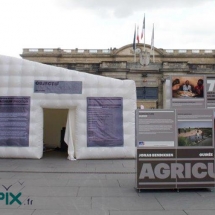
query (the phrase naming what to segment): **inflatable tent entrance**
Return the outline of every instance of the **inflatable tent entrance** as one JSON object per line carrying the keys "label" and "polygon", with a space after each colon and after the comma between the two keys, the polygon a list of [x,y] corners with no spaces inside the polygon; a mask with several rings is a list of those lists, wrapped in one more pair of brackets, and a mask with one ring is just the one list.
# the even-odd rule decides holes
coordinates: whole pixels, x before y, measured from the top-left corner
{"label": "inflatable tent entrance", "polygon": [[43,154],[43,146],[44,142],[43,129],[43,115],[45,109],[64,109],[68,110],[65,139],[68,145],[68,159],[99,159],[122,158],[135,158],[135,120],[136,98],[136,91],[135,82],[131,80],[121,80],[89,74],[72,70],[51,66],[16,58],[4,56],[0,56],[0,74],[1,78],[0,99],[0,158],[41,158]]}

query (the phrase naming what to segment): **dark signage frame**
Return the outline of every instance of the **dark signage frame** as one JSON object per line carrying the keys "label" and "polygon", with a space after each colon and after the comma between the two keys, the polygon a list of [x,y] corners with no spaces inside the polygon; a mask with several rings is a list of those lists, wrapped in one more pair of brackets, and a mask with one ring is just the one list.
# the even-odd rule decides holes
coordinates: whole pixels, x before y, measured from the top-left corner
{"label": "dark signage frame", "polygon": [[[140,125],[143,119],[141,116],[139,119],[139,112],[143,113],[144,111],[147,113],[149,110],[136,110],[136,143],[137,147],[136,168],[136,189],[180,189],[203,188],[213,188],[215,184],[214,162],[215,158],[214,153],[215,148],[214,145],[214,120],[212,119],[210,123],[212,124],[212,137],[208,132],[208,139],[202,134],[203,140],[194,140],[200,143],[204,140],[208,142],[212,141],[212,144],[204,145],[196,145],[178,146],[178,120],[183,122],[187,118],[195,116],[196,112],[192,110],[194,115],[190,115],[189,109],[185,110],[176,110],[175,125],[175,142],[174,146],[156,146],[156,144],[151,147],[150,145],[139,144],[144,141],[142,131],[146,131]],[[210,114],[215,115],[213,110],[207,109],[203,109],[199,121],[201,121],[205,111],[206,122],[211,116]],[[158,141],[156,134],[151,136],[152,141]],[[151,123],[150,119],[150,115],[147,115],[147,122]],[[188,134],[194,132],[195,128],[191,128]],[[205,125],[200,122],[196,125]],[[177,117],[177,113],[182,115]],[[160,110],[154,110],[155,113]],[[158,136],[161,140],[162,136]],[[151,109],[150,112],[154,112]],[[200,130],[203,128],[197,128]],[[142,135],[138,135],[140,132]]]}

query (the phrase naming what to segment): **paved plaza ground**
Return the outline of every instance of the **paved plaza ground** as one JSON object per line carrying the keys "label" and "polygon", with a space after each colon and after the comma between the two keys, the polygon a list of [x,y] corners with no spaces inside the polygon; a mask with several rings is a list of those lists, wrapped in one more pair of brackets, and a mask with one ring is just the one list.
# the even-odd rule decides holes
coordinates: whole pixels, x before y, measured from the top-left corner
{"label": "paved plaza ground", "polygon": [[177,190],[144,190],[137,192],[135,188],[135,159],[97,160],[83,160],[69,161],[66,154],[62,152],[50,152],[45,153],[43,158],[39,160],[29,159],[0,159],[0,215],[52,215],[56,214],[61,215],[140,215],[215,215],[215,191],[210,189],[180,190],[178,193]]}

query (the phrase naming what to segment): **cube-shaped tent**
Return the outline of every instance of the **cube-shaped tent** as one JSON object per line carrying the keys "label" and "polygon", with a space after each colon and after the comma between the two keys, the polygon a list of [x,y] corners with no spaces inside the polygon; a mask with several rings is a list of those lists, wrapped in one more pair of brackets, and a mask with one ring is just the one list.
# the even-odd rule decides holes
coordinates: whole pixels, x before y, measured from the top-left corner
{"label": "cube-shaped tent", "polygon": [[[81,72],[47,65],[22,59],[4,56],[0,56],[0,75],[1,79],[0,96],[0,158],[42,158],[44,147],[47,138],[51,143],[51,138],[57,131],[49,131],[54,125],[60,123],[63,117],[57,113],[66,110],[65,129],[64,139],[68,146],[68,159],[99,159],[122,158],[135,158],[135,120],[136,98],[136,91],[135,82],[131,80],[120,80]],[[47,128],[48,132],[44,137],[44,124],[48,124]],[[64,127],[64,123],[60,126]]]}

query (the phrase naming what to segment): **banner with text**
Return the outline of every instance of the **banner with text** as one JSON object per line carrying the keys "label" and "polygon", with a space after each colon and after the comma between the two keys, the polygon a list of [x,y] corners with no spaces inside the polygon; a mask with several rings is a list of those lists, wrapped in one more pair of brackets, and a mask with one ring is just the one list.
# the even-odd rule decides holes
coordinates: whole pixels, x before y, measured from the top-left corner
{"label": "banner with text", "polygon": [[87,100],[87,147],[114,147],[123,146],[124,143],[123,138],[123,98],[119,97],[88,97]]}
{"label": "banner with text", "polygon": [[29,146],[29,132],[30,110],[30,97],[0,97],[0,146],[15,146],[24,147]]}
{"label": "banner with text", "polygon": [[48,81],[42,80],[35,80],[34,83],[34,92],[37,93],[47,93],[66,94],[82,94],[82,82],[80,81],[54,81],[46,80]]}

